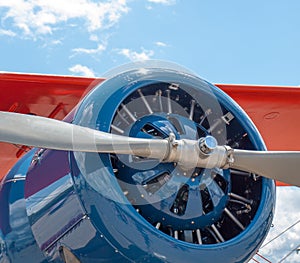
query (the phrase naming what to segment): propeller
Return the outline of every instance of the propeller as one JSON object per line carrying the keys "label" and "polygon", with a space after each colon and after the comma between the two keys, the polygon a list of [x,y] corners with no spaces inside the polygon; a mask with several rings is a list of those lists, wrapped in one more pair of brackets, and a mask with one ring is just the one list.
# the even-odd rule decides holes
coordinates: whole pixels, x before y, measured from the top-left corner
{"label": "propeller", "polygon": [[238,150],[234,149],[232,158],[235,159],[230,167],[244,171],[247,171],[259,175],[272,179],[280,181],[291,185],[300,186],[300,173],[299,168],[300,156],[300,152],[296,151],[258,151]]}
{"label": "propeller", "polygon": [[188,140],[186,139],[176,140],[172,133],[168,139],[141,139],[111,134],[72,124],[60,121],[42,117],[8,112],[0,112],[0,141],[11,143],[58,150],[96,152],[122,154],[131,154],[143,157],[158,159],[165,162],[176,162],[184,169],[189,169],[193,167],[214,168],[232,168],[242,170],[297,186],[300,186],[300,178],[298,175],[298,167],[300,159],[300,152],[276,151],[252,151],[233,149],[228,146],[218,146],[216,141],[213,136],[208,136],[199,140]]}
{"label": "propeller", "polygon": [[16,144],[32,146],[42,148],[71,151],[98,152],[103,153],[132,154],[144,157],[154,158],[163,160],[169,151],[168,146],[169,144],[167,140],[151,140],[134,138],[116,135],[99,131],[84,127],[56,120],[38,116],[0,111],[0,141]]}

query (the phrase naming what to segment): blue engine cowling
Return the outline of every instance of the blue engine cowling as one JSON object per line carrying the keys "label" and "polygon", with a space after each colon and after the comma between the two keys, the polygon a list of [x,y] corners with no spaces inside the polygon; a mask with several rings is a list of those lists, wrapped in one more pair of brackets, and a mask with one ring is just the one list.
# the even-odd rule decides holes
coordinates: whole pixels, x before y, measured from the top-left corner
{"label": "blue engine cowling", "polygon": [[[59,262],[216,262],[246,262],[254,255],[266,236],[272,222],[275,199],[275,186],[273,181],[256,175],[234,170],[183,168],[174,163],[161,163],[156,160],[123,155],[52,151],[42,149],[29,154],[26,163],[27,172],[23,172],[23,193],[19,197],[26,213],[26,230],[32,246],[42,252],[35,262],[45,260]],[[127,69],[114,75],[94,89],[85,97],[74,116],[73,123],[99,130],[133,137],[148,138],[167,138],[171,132],[178,139],[197,139],[209,135],[215,137],[220,145],[227,144],[233,148],[265,150],[265,146],[258,132],[249,118],[238,105],[216,87],[187,72],[164,68],[143,66],[136,69]],[[2,258],[18,258],[22,251],[26,255],[30,255],[29,245],[19,245],[17,249],[8,247],[9,231],[0,237],[2,248]],[[5,195],[5,186],[9,181],[2,181],[1,196]],[[8,178],[13,178],[18,173],[12,171]],[[6,206],[7,218],[11,211]],[[11,219],[7,219],[7,225],[11,223]]]}

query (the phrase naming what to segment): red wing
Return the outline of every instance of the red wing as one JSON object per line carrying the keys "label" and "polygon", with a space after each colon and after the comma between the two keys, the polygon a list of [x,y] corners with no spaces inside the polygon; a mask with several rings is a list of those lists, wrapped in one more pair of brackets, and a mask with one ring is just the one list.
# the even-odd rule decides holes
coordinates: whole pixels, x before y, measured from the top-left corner
{"label": "red wing", "polygon": [[247,85],[235,85],[219,84],[218,86],[237,102],[247,113],[253,121],[261,134],[267,146],[268,150],[287,150],[291,151],[296,150],[300,151],[300,142],[299,138],[300,130],[300,87],[261,86]]}
{"label": "red wing", "polygon": [[[62,119],[75,107],[78,102],[91,88],[100,83],[104,79],[100,79],[77,77],[71,77],[5,73],[0,75],[0,110],[32,114],[58,119]],[[300,150],[300,142],[297,135],[300,134],[300,124],[299,120],[300,112],[300,87],[274,87],[270,86],[236,85],[219,84],[217,85],[236,101],[246,111],[257,127],[262,135],[269,150]],[[28,148],[23,146],[0,143],[0,177],[1,179],[17,160]]]}
{"label": "red wing", "polygon": [[[300,142],[299,138],[300,130],[300,87],[267,86],[241,85],[235,85],[219,84],[218,86],[236,101],[247,113],[255,124],[262,136],[267,146],[268,150],[279,150],[300,151]],[[277,185],[286,185],[280,182],[277,182]]]}
{"label": "red wing", "polygon": [[[7,111],[38,115],[58,119],[63,119],[76,105],[83,96],[86,93],[92,88],[104,79],[101,79],[74,77],[70,77],[43,75],[6,73],[2,73],[0,76],[0,111]],[[0,143],[0,180],[24,152],[28,151],[28,147],[20,145],[15,145],[4,143]]]}

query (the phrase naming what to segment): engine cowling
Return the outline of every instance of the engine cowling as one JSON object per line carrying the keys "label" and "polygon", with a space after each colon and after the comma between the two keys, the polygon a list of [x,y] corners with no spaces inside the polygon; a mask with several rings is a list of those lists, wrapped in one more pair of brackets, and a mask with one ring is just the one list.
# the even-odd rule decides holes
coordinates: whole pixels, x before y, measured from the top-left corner
{"label": "engine cowling", "polygon": [[[71,153],[71,163],[76,175],[74,178],[84,206],[98,230],[105,236],[117,251],[132,261],[191,262],[244,262],[250,259],[264,240],[272,221],[275,195],[274,181],[256,175],[231,169],[206,169],[181,167],[175,163],[166,163],[136,156],[84,153]],[[220,145],[228,145],[233,148],[265,150],[265,146],[261,137],[246,113],[231,99],[216,87],[203,80],[188,73],[171,69],[144,67],[122,71],[107,80],[94,90],[84,99],[75,116],[74,123],[107,132],[142,138],[168,138],[171,132],[178,139],[197,139],[210,135],[214,137]]]}

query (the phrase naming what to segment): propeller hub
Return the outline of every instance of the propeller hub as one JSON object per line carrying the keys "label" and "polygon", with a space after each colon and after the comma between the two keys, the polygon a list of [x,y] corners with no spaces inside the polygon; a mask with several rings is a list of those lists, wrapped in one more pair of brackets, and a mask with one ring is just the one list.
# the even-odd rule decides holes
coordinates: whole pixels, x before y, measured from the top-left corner
{"label": "propeller hub", "polygon": [[205,154],[209,154],[213,152],[216,148],[218,144],[217,145],[217,141],[213,136],[207,135],[209,136],[204,137],[199,140],[199,147],[202,153]]}
{"label": "propeller hub", "polygon": [[[160,162],[156,160],[132,156],[118,156],[118,176],[121,180],[124,187],[128,193],[128,198],[135,208],[153,224],[160,222],[171,229],[182,230],[188,229],[195,230],[210,225],[218,220],[222,213],[228,200],[229,182],[229,172],[218,169],[211,169],[195,168],[195,166],[188,168],[180,163],[174,162]],[[164,139],[172,137],[176,140],[188,140],[199,141],[199,145],[203,154],[208,155],[217,147],[217,140],[212,136],[205,136],[198,127],[196,123],[185,116],[173,113],[162,113],[150,114],[136,120],[132,125],[128,126],[124,133],[132,137],[158,139]],[[193,158],[192,152],[188,152],[185,157],[189,159]]]}

